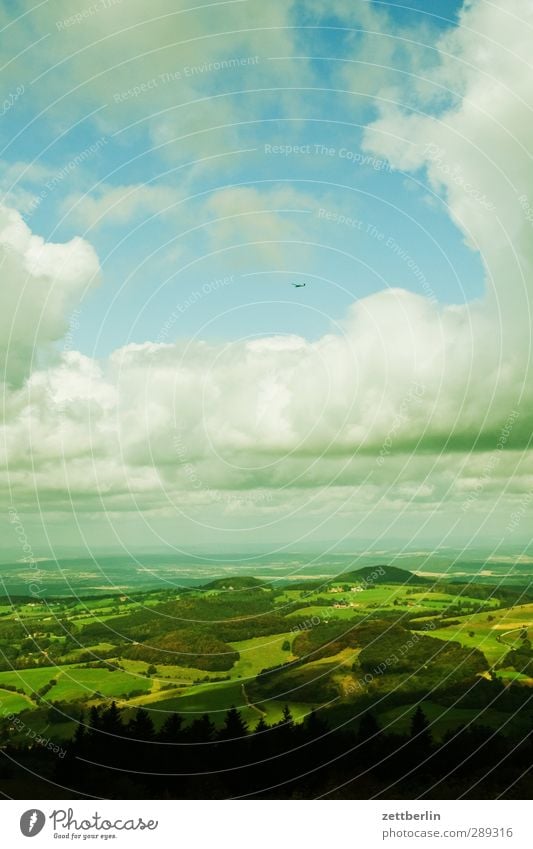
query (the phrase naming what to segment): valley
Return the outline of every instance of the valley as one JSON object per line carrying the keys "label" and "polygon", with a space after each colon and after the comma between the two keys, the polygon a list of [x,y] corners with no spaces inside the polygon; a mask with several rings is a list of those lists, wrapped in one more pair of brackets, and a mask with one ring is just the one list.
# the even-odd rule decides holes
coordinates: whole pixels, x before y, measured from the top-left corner
{"label": "valley", "polygon": [[[198,586],[83,598],[17,599],[3,600],[0,609],[0,717],[3,740],[24,737],[9,721],[19,714],[28,727],[42,730],[55,739],[69,739],[90,708],[115,702],[130,717],[139,707],[147,710],[157,729],[175,711],[188,723],[207,713],[217,727],[223,723],[226,711],[235,705],[251,728],[262,718],[271,725],[279,721],[286,706],[297,723],[314,709],[333,717],[349,717],[370,706],[387,724],[402,724],[410,709],[421,701],[427,705],[433,733],[438,737],[483,706],[463,707],[483,686],[528,693],[533,680],[533,655],[530,638],[533,616],[533,592],[526,587],[433,580],[392,566],[367,566],[330,579],[270,583],[250,576],[229,576]],[[498,719],[493,710],[483,717],[493,723]]]}

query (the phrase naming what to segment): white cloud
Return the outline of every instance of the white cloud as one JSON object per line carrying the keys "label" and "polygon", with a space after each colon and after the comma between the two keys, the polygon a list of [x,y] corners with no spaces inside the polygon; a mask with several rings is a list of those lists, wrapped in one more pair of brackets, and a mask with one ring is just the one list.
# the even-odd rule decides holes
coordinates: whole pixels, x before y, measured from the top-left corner
{"label": "white cloud", "polygon": [[533,262],[531,224],[525,213],[525,203],[533,197],[533,172],[530,145],[530,130],[533,114],[531,95],[533,68],[530,62],[530,35],[533,22],[533,10],[530,3],[516,0],[501,6],[474,1],[466,5],[460,17],[460,25],[442,39],[440,64],[434,76],[446,80],[461,96],[460,102],[436,115],[428,104],[428,114],[424,114],[424,101],[419,104],[419,114],[388,105],[381,108],[381,117],[367,128],[365,139],[366,149],[387,157],[394,167],[409,170],[426,168],[430,186],[445,197],[451,217],[461,229],[470,245],[480,251],[487,269],[487,310],[491,309],[497,335],[505,334],[505,344],[513,345],[516,332],[525,333],[529,324],[531,267]]}
{"label": "white cloud", "polygon": [[[419,482],[420,469],[425,475],[443,451],[441,465],[452,448],[470,451],[481,433],[489,439],[489,450],[496,450],[518,387],[511,382],[501,383],[498,359],[491,356],[489,338],[483,350],[471,351],[471,327],[467,309],[441,308],[403,290],[390,290],[355,303],[344,325],[344,335],[328,335],[312,343],[298,337],[282,337],[220,345],[197,342],[169,344],[135,344],[116,351],[103,367],[71,351],[58,367],[34,373],[25,388],[12,395],[9,418],[4,430],[5,464],[12,485],[28,486],[23,470],[30,459],[43,492],[55,491],[58,498],[73,488],[73,498],[129,503],[134,496],[154,504],[187,492],[205,497],[210,491],[284,487],[309,490],[325,488],[321,500],[331,486],[361,486],[370,473],[375,494],[389,492],[393,463],[399,469],[398,497],[427,500],[435,491],[435,481]],[[504,442],[521,447],[528,433],[529,395]]]}
{"label": "white cloud", "polygon": [[69,195],[64,201],[62,207],[63,214],[73,223],[87,230],[102,226],[123,225],[142,215],[146,217],[172,212],[182,196],[177,190],[163,186],[143,184],[119,186],[101,185],[95,192]]}
{"label": "white cloud", "polygon": [[17,211],[0,206],[0,265],[2,272],[2,285],[0,293],[0,339],[5,368],[2,380],[18,385],[28,376],[32,360],[37,364],[42,354],[50,350],[51,343],[58,341],[64,336],[68,326],[68,313],[77,306],[83,293],[96,282],[99,266],[95,252],[88,243],[77,237],[65,244],[46,243],[41,237],[33,235]]}

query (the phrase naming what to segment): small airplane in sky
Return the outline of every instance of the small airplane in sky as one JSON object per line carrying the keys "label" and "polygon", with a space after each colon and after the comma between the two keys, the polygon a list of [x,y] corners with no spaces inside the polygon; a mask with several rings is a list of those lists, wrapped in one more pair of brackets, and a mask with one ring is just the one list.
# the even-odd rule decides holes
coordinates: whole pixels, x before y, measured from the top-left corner
{"label": "small airplane in sky", "polygon": [[292,285],[296,288],[306,287],[306,283],[294,283],[294,282],[290,285]]}

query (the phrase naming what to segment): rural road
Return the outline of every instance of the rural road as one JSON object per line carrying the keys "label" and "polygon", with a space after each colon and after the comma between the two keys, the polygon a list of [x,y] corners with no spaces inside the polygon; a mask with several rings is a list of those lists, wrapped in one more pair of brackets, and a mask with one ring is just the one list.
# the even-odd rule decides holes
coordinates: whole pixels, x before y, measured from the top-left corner
{"label": "rural road", "polygon": [[241,685],[242,689],[242,693],[245,704],[250,708],[258,713],[261,717],[265,717],[267,715],[265,711],[261,709],[254,704],[250,702],[249,697],[245,689],[244,683]]}

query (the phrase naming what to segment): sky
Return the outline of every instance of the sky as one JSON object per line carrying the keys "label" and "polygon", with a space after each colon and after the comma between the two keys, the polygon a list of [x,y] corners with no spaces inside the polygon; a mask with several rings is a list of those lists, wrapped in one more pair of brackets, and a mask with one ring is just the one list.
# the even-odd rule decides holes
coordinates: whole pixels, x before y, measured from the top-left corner
{"label": "sky", "polygon": [[533,501],[531,345],[530,299],[533,259],[532,83],[533,6],[526,0],[448,2],[343,0],[184,2],[125,0],[0,3],[0,62],[5,98],[0,107],[0,335],[3,411],[0,441],[4,556],[17,559],[70,550],[124,552],[162,548],[181,553],[236,546],[325,550],[334,543],[419,546],[527,546]]}

